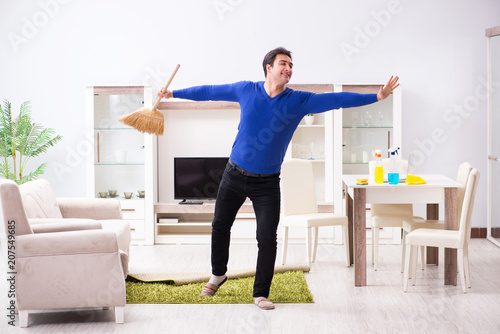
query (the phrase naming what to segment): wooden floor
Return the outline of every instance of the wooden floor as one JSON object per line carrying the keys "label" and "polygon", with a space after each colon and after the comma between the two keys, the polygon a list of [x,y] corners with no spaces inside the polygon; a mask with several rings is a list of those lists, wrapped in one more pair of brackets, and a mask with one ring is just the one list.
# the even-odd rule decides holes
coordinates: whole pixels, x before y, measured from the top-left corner
{"label": "wooden floor", "polygon": [[[443,286],[443,266],[426,266],[425,270],[417,273],[417,286],[410,286],[407,293],[402,292],[402,275],[400,271],[400,245],[380,245],[379,269],[376,273],[370,265],[367,272],[368,287],[353,287],[353,268],[345,268],[344,247],[335,245],[319,245],[317,262],[305,277],[315,300],[314,304],[277,304],[274,311],[262,311],[252,304],[226,305],[196,305],[182,304],[148,305],[126,305],[125,310],[125,324],[115,324],[112,310],[55,311],[30,313],[28,329],[8,326],[6,317],[7,297],[5,279],[0,282],[0,307],[3,311],[0,320],[0,333],[174,333],[178,334],[207,333],[315,333],[500,333],[500,249],[485,239],[471,239],[470,258],[472,287],[465,295],[458,286]],[[131,247],[130,272],[210,271],[210,252],[209,245]],[[255,267],[256,251],[255,245],[235,245],[231,247],[230,270]],[[305,256],[304,245],[289,245],[288,264],[302,264]],[[368,244],[369,263],[371,263],[370,248]]]}

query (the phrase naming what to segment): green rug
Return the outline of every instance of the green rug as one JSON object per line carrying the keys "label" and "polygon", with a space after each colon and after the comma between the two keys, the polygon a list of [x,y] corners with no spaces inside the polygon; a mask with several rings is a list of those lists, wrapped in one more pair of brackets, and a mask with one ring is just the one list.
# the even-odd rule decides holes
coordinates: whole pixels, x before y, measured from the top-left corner
{"label": "green rug", "polygon": [[[220,288],[214,297],[200,297],[199,295],[206,282],[181,285],[172,285],[172,282],[143,282],[129,276],[126,283],[127,295],[127,303],[132,304],[167,304],[171,303],[176,304],[225,304],[254,303],[252,295],[254,279],[254,276],[246,277],[242,278],[230,279],[220,287]],[[275,273],[272,283],[269,298],[273,303],[314,303],[313,297],[307,286],[303,271],[298,270],[279,273]]]}

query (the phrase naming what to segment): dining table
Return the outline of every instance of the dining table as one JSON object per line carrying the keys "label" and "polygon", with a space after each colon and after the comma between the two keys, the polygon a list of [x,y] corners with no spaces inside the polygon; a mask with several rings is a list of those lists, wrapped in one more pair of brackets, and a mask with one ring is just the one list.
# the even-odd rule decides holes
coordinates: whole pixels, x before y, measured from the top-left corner
{"label": "dining table", "polygon": [[[425,180],[425,184],[406,184],[402,182],[392,185],[385,182],[381,184],[376,184],[373,178],[368,175],[352,174],[343,174],[342,179],[345,186],[345,213],[348,218],[350,257],[351,265],[354,265],[354,286],[367,286],[366,235],[366,216],[367,204],[377,204],[381,203],[392,204],[426,204],[426,219],[439,219],[439,205],[444,203],[444,229],[458,230],[457,203],[457,189],[464,186],[453,179],[441,174],[419,174],[418,176]],[[457,249],[445,249],[444,253],[444,285],[457,285]],[[427,248],[427,263],[438,264],[438,248]],[[368,184],[358,184],[357,179],[368,179]]]}

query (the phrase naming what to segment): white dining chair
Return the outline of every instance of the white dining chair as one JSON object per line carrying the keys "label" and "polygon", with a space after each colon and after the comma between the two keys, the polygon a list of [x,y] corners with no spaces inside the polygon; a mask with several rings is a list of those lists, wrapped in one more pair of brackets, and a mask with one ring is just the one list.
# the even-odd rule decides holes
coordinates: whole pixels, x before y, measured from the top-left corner
{"label": "white dining chair", "polygon": [[[372,262],[375,272],[378,268],[378,262],[379,240],[380,229],[385,228],[396,228],[401,229],[403,221],[420,218],[420,217],[413,217],[413,204],[372,204],[370,209],[371,217],[372,245]],[[402,259],[402,263],[404,263],[404,256]]]}
{"label": "white dining chair", "polygon": [[471,218],[477,186],[479,178],[479,173],[477,169],[472,169],[469,175],[465,189],[458,230],[440,230],[425,228],[419,228],[407,234],[405,238],[406,247],[404,277],[403,287],[405,292],[408,290],[408,281],[411,274],[412,285],[415,285],[416,279],[416,264],[418,247],[423,246],[440,247],[457,249],[457,262],[459,275],[462,285],[463,292],[467,293],[467,287],[471,287],[468,253],[468,245],[470,237],[471,227]]}
{"label": "white dining chair", "polygon": [[[350,266],[349,252],[348,219],[346,216],[332,213],[319,213],[314,179],[312,161],[300,159],[291,159],[285,161],[282,166],[281,175],[281,224],[284,228],[282,248],[282,264],[285,264],[286,260],[288,241],[288,233],[289,227],[299,227],[306,228],[306,254],[307,264],[309,267],[316,258],[318,239],[318,228],[324,226],[342,226],[344,234],[344,241],[346,252],[346,266]],[[314,241],[312,242],[312,233],[314,230]]]}
{"label": "white dining chair", "polygon": [[[418,217],[413,217],[415,218],[403,220],[402,229],[403,229],[402,244],[402,258],[401,273],[404,269],[405,248],[405,236],[409,233],[419,228],[436,229],[440,230],[444,229],[444,224],[442,220],[429,220]],[[470,173],[473,167],[467,162],[463,162],[459,167],[456,179],[463,187],[457,189],[457,217],[460,217],[465,193],[465,188]],[[421,261],[421,269],[424,270],[425,258],[425,247],[420,247]]]}

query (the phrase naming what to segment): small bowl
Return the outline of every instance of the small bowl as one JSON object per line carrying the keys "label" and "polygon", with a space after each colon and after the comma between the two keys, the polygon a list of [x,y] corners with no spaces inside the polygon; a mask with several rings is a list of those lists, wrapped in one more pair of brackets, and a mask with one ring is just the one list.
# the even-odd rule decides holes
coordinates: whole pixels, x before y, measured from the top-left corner
{"label": "small bowl", "polygon": [[100,198],[106,198],[108,196],[108,192],[99,192],[98,195]]}
{"label": "small bowl", "polygon": [[110,197],[116,197],[117,195],[117,190],[108,190]]}
{"label": "small bowl", "polygon": [[145,191],[143,190],[138,190],[138,197],[140,198],[144,198],[145,196]]}
{"label": "small bowl", "polygon": [[131,192],[124,192],[125,199],[131,199],[133,197],[133,193]]}

